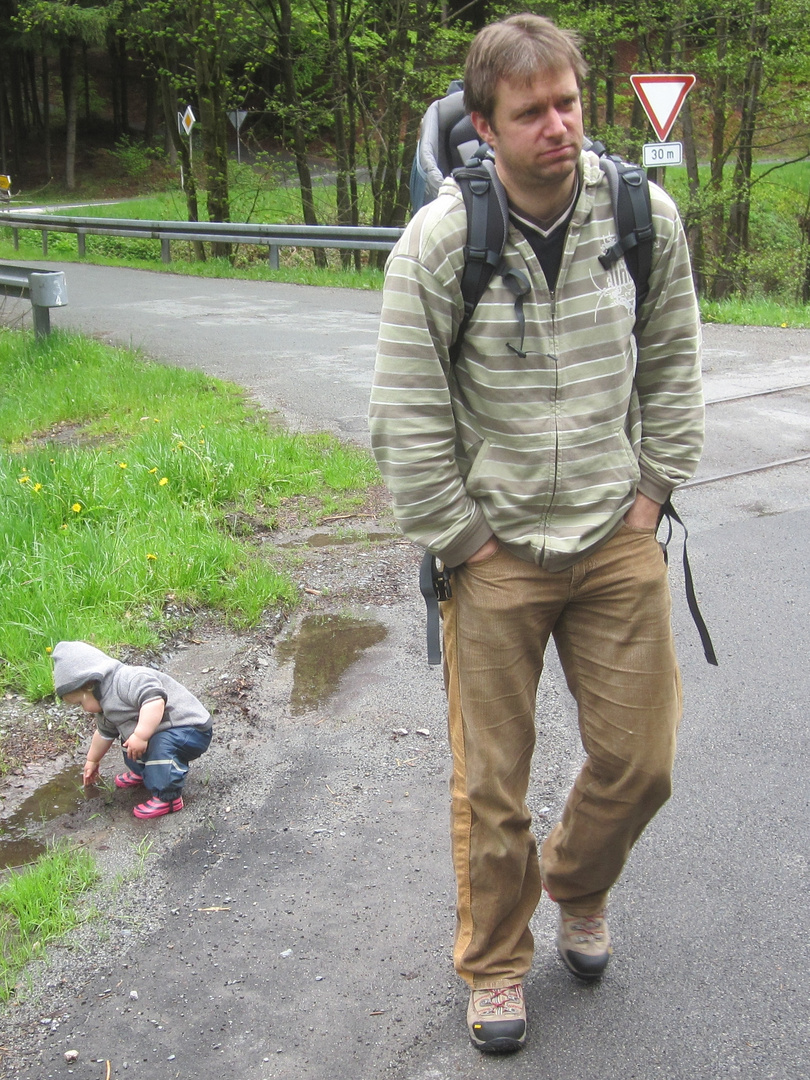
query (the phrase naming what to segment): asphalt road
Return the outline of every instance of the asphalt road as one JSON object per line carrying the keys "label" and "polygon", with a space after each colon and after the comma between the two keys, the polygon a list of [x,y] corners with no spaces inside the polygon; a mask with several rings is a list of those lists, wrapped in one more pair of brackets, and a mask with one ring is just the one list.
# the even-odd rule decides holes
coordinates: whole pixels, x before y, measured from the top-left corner
{"label": "asphalt road", "polygon": [[[808,537],[810,530],[810,462],[744,471],[810,454],[810,331],[707,327],[704,342],[709,437],[697,479],[675,501],[690,530],[690,557],[703,610],[721,662],[717,669],[706,665],[683,598],[677,543],[671,559],[676,631],[686,697],[673,799],[644,834],[612,899],[611,926],[617,948],[607,976],[597,986],[582,986],[563,969],[553,953],[553,905],[542,903],[535,918],[537,957],[526,990],[531,1032],[526,1050],[508,1059],[485,1059],[468,1045],[464,1026],[465,992],[451,971],[452,887],[446,834],[448,761],[441,737],[443,706],[438,676],[423,664],[421,602],[415,594],[357,613],[384,626],[386,637],[363,652],[332,695],[300,714],[292,706],[292,668],[277,655],[268,662],[259,691],[267,733],[247,758],[233,751],[238,780],[220,777],[220,806],[206,810],[160,862],[164,890],[153,911],[154,931],[93,978],[34,1063],[17,1075],[33,1080],[66,1075],[65,1048],[81,1048],[72,1076],[96,1080],[111,1059],[116,1079],[330,1080],[339,1075],[367,1080],[474,1080],[486,1076],[592,1080],[717,1080],[729,1077],[790,1080],[810,1075],[806,901],[808,889]],[[363,443],[379,295],[266,284],[195,280],[66,264],[70,306],[53,314],[53,323],[141,348],[151,356],[233,379],[298,428],[325,427]],[[541,689],[531,808],[541,837],[559,811],[577,764],[575,717],[553,656]],[[178,660],[177,673],[192,679],[209,660],[204,652]]]}

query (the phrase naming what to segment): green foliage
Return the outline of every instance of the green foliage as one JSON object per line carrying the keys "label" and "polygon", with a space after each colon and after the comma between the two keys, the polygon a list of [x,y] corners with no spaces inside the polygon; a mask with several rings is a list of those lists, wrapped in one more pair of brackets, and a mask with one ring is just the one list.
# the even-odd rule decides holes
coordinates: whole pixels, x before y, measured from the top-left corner
{"label": "green foliage", "polygon": [[9,871],[0,885],[0,1000],[6,1001],[14,995],[18,976],[31,958],[42,954],[43,948],[77,925],[82,917],[78,904],[81,896],[97,882],[100,876],[92,853],[87,849],[62,843],[54,845],[34,863],[19,871]]}
{"label": "green foliage", "polygon": [[16,24],[27,33],[40,38],[50,38],[61,43],[70,40],[80,41],[87,45],[98,45],[103,43],[109,24],[121,14],[122,3],[118,0],[95,6],[86,6],[61,0],[19,0]]}
{"label": "green foliage", "polygon": [[[349,505],[378,474],[369,455],[325,435],[291,435],[270,429],[266,417],[245,403],[238,388],[192,372],[142,362],[128,352],[58,334],[40,342],[20,333],[0,332],[0,429],[6,446],[0,446],[0,498],[5,509],[0,525],[0,685],[14,685],[36,698],[52,690],[47,650],[59,639],[90,639],[103,648],[155,646],[160,639],[166,597],[189,607],[216,607],[235,625],[252,625],[269,605],[294,605],[298,593],[290,579],[255,539],[255,531],[272,528],[274,508],[287,498],[306,497],[325,514]],[[247,523],[245,540],[234,534],[232,521]]]}
{"label": "green foliage", "polygon": [[118,139],[113,150],[108,153],[116,162],[125,176],[135,179],[141,179],[145,177],[156,158],[164,158],[163,153],[136,140],[129,136],[125,135]]}

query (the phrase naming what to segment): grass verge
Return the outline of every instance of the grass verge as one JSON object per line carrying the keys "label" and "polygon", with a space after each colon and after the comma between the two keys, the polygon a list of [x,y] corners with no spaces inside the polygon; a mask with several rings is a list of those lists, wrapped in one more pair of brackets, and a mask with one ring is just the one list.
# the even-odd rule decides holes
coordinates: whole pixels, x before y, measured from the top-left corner
{"label": "grass verge", "polygon": [[86,849],[66,844],[55,844],[36,862],[19,871],[11,870],[0,884],[0,1000],[6,1001],[14,995],[19,975],[32,957],[39,955],[46,945],[77,925],[81,917],[77,900],[100,879],[93,855]]}
{"label": "grass verge", "polygon": [[246,401],[240,388],[198,373],[144,361],[133,354],[71,335],[55,334],[38,342],[31,334],[0,330],[0,496],[5,510],[0,523],[0,686],[11,686],[36,699],[53,691],[48,653],[58,639],[87,639],[107,651],[156,647],[167,634],[166,603],[216,610],[236,627],[254,625],[268,607],[295,605],[299,591],[272,549],[257,538],[273,529],[280,505],[305,502],[311,520],[352,509],[379,475],[370,455],[324,434],[300,435],[273,428],[268,416]]}

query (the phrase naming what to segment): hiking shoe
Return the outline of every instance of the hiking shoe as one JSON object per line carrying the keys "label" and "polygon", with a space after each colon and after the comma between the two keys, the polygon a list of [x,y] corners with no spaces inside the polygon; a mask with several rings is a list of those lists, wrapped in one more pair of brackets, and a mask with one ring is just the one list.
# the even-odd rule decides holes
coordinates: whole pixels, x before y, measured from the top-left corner
{"label": "hiking shoe", "polygon": [[481,1051],[489,1053],[510,1053],[520,1049],[526,1039],[526,1013],[522,987],[520,983],[505,987],[475,989],[471,991],[467,1015],[468,1028],[473,1045]]}
{"label": "hiking shoe", "polygon": [[599,978],[606,969],[612,950],[606,918],[606,909],[587,915],[577,915],[569,912],[560,905],[557,945],[561,958],[573,974],[581,979],[588,981]]}
{"label": "hiking shoe", "polygon": [[143,785],[143,778],[139,775],[131,771],[127,771],[122,774],[116,775],[114,779],[115,785],[120,788],[134,788]]}
{"label": "hiking shoe", "polygon": [[147,819],[159,817],[164,815],[182,810],[184,805],[181,795],[169,801],[165,801],[157,797],[152,797],[146,802],[136,805],[133,811],[134,816],[141,819]]}

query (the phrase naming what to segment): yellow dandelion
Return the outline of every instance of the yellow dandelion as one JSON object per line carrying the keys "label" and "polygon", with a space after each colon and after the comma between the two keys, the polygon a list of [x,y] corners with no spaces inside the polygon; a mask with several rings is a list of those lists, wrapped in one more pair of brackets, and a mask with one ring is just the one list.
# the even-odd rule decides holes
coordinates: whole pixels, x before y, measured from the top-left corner
{"label": "yellow dandelion", "polygon": [[158,560],[157,559],[157,555],[152,553],[147,553],[146,556],[147,560],[154,561]]}
{"label": "yellow dandelion", "polygon": [[37,492],[41,491],[43,487],[42,483],[38,482],[33,485],[33,490]]}
{"label": "yellow dandelion", "polygon": [[124,469],[128,467],[126,462],[119,462],[119,468]]}
{"label": "yellow dandelion", "polygon": [[46,654],[51,654],[53,650],[52,651],[52,647],[48,646],[45,650]]}
{"label": "yellow dandelion", "polygon": [[63,530],[67,530],[68,529],[68,525],[66,523],[61,525],[61,529]]}
{"label": "yellow dandelion", "polygon": [[176,448],[178,449],[183,448],[187,445],[181,440],[176,444]]}
{"label": "yellow dandelion", "polygon": [[18,482],[22,485],[23,485],[30,482],[30,478],[26,475],[19,478]]}
{"label": "yellow dandelion", "polygon": [[159,486],[165,486],[169,482],[167,477],[162,477],[159,481]]}
{"label": "yellow dandelion", "polygon": [[158,471],[157,467],[151,468],[153,469],[148,470],[149,474],[154,474]]}
{"label": "yellow dandelion", "polygon": [[71,506],[71,510],[75,513],[80,513],[82,509],[81,503],[76,502]]}

